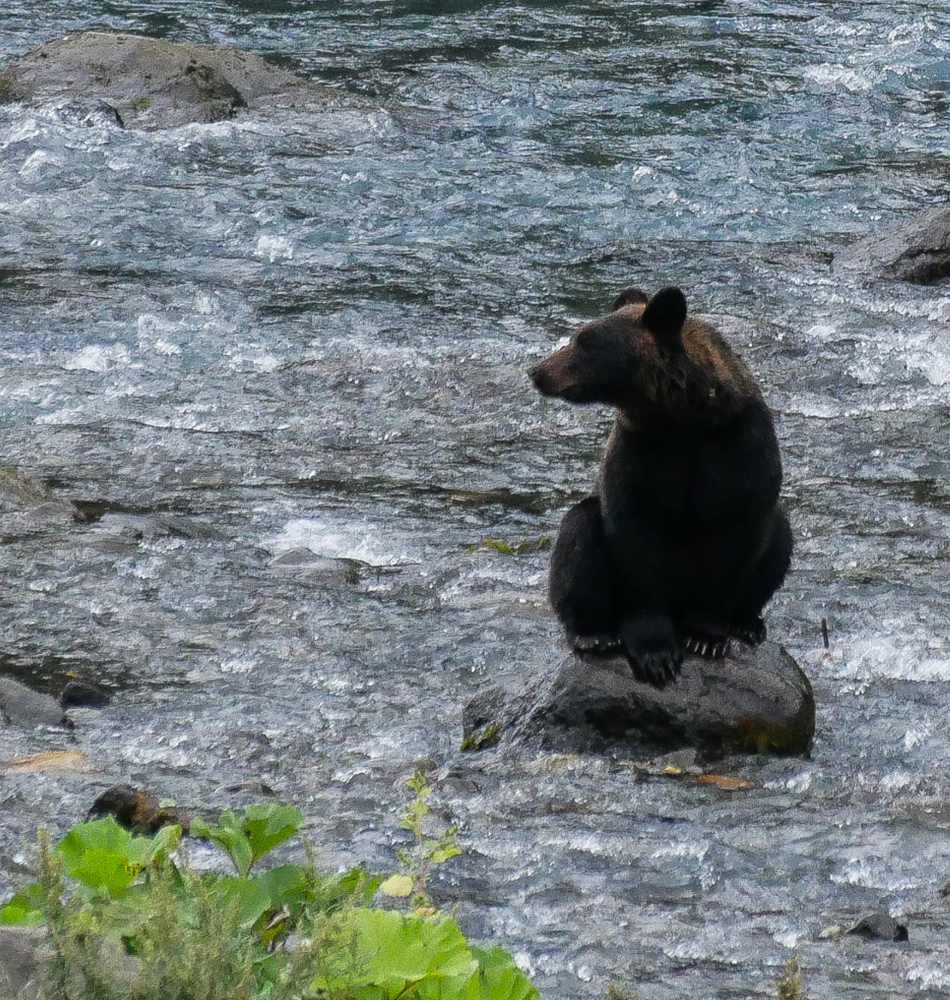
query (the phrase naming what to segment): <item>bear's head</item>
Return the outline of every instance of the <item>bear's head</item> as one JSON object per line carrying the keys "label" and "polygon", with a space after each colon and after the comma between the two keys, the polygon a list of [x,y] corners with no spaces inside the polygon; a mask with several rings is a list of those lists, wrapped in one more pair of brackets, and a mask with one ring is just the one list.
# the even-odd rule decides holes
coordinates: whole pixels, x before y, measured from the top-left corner
{"label": "bear's head", "polygon": [[665,390],[672,385],[682,385],[684,352],[682,335],[687,313],[686,299],[681,289],[666,286],[650,298],[639,288],[626,288],[616,299],[608,315],[583,326],[572,336],[570,343],[531,369],[529,375],[542,395],[561,398],[572,403],[603,403],[630,410],[665,395]]}

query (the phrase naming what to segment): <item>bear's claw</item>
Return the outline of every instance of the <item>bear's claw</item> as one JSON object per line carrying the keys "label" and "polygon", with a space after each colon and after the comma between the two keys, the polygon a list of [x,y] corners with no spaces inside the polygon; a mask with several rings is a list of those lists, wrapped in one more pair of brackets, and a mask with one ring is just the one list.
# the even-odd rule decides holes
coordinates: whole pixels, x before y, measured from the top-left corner
{"label": "bear's claw", "polygon": [[633,674],[637,679],[657,688],[663,688],[678,675],[681,664],[681,657],[678,650],[672,649],[663,649],[649,652],[644,652],[628,657]]}
{"label": "bear's claw", "polygon": [[683,645],[685,652],[705,658],[712,659],[721,659],[725,657],[729,648],[729,637],[722,636],[689,635],[684,638]]}
{"label": "bear's claw", "polygon": [[598,634],[594,635],[572,635],[568,637],[572,647],[576,652],[600,655],[608,655],[620,651],[622,647],[619,637],[607,634]]}

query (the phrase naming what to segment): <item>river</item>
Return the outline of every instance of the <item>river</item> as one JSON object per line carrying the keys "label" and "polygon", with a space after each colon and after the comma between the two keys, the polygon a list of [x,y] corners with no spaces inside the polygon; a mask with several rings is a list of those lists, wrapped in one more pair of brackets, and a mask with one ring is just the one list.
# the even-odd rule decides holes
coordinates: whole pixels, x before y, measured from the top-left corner
{"label": "river", "polygon": [[[773,996],[784,963],[797,954],[810,1000],[950,996],[950,787],[950,404],[950,297],[945,286],[918,287],[835,270],[830,256],[853,238],[944,199],[950,167],[950,11],[940,2],[686,2],[211,2],[0,4],[0,59],[66,32],[96,26],[247,47],[357,98],[348,109],[254,116],[152,132],[83,126],[61,109],[0,105],[0,413],[3,461],[45,481],[87,513],[83,523],[49,516],[3,534],[0,652],[6,672],[54,690],[73,672],[113,691],[111,708],[77,713],[74,732],[0,729],[0,758],[47,749],[81,749],[92,771],[0,776],[0,891],[23,883],[37,825],[66,829],[106,785],[125,780],[204,812],[260,798],[259,782],[304,810],[320,861],[393,867],[405,778],[422,762],[439,769],[438,820],[458,823],[463,854],[443,866],[432,889],[472,936],[508,946],[548,998],[603,998],[609,982],[646,1000]],[[797,548],[793,569],[766,615],[770,631],[810,673],[819,711],[811,759],[727,758],[716,769],[754,784],[740,793],[641,773],[623,759],[502,751],[460,756],[461,706],[480,686],[556,666],[559,630],[545,602],[546,551],[508,555],[478,542],[539,540],[590,484],[611,415],[540,398],[524,371],[628,284],[682,286],[693,310],[715,317],[753,367],[776,414]],[[867,942],[833,932],[881,910],[909,926],[909,943]]]}

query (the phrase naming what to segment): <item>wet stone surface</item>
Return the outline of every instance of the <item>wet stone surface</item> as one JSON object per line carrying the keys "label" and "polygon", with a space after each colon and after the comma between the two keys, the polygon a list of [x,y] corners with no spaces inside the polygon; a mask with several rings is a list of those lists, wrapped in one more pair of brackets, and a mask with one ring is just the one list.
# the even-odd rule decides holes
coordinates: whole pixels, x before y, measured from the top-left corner
{"label": "wet stone surface", "polygon": [[734,642],[727,656],[717,660],[687,656],[675,681],[660,689],[635,679],[626,658],[570,654],[551,676],[528,678],[521,690],[511,694],[493,688],[468,703],[463,714],[464,744],[476,748],[496,737],[562,751],[587,752],[606,749],[637,755],[689,745],[717,752],[808,754],[815,728],[815,704],[810,682],[786,650],[771,642],[752,648]]}
{"label": "wet stone surface", "polygon": [[874,233],[835,255],[835,268],[861,272],[868,276],[880,275],[898,280],[927,284],[950,277],[950,208],[943,205],[928,209],[893,223],[882,231]]}
{"label": "wet stone surface", "polygon": [[336,95],[327,88],[317,88],[304,78],[233,47],[185,44],[148,36],[116,32],[89,31],[69,35],[48,42],[0,66],[0,101],[26,101],[36,104],[60,102],[66,118],[88,126],[155,128],[227,119],[240,110],[301,106],[309,101],[325,103]]}

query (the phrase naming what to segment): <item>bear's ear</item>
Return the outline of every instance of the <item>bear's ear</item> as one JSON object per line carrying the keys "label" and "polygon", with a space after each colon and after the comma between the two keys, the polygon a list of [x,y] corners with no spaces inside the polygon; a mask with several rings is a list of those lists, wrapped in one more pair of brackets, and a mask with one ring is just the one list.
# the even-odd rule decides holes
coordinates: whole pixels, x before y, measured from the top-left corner
{"label": "bear's ear", "polygon": [[648,295],[641,289],[637,287],[629,287],[620,292],[611,307],[610,311],[614,312],[630,304],[646,303],[648,300]]}
{"label": "bear's ear", "polygon": [[665,287],[656,293],[649,301],[641,317],[642,325],[659,340],[668,342],[678,338],[686,318],[687,308],[685,296],[678,287]]}

